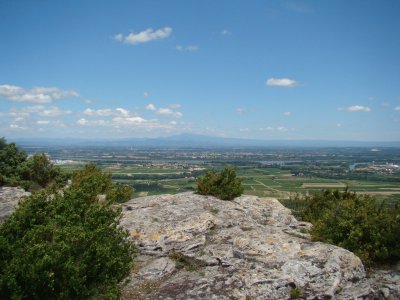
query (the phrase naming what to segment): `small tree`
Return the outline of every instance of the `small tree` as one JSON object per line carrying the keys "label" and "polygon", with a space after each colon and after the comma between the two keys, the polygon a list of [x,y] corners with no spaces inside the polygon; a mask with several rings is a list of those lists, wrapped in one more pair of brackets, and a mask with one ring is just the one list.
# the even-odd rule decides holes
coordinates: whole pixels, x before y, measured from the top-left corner
{"label": "small tree", "polygon": [[128,233],[119,226],[120,210],[115,208],[112,201],[99,201],[96,196],[99,191],[107,193],[115,187],[110,180],[109,176],[102,173],[91,165],[74,174],[72,185],[61,193],[55,193],[51,194],[45,190],[35,193],[20,204],[16,211],[0,226],[0,299],[61,299],[118,298],[120,293],[120,283],[130,271],[134,252],[133,244],[127,239]]}
{"label": "small tree", "polygon": [[241,183],[241,179],[236,176],[236,169],[232,167],[225,167],[220,173],[216,172],[212,170],[207,170],[204,176],[199,177],[197,181],[197,193],[204,195],[212,195],[221,199],[222,200],[233,200],[234,198],[239,196],[243,193],[244,189]]}

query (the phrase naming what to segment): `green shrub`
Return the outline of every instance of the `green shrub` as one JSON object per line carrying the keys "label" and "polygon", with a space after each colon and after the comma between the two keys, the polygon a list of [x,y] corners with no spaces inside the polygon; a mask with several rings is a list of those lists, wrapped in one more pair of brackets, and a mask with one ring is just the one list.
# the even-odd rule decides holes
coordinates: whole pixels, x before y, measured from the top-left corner
{"label": "green shrub", "polygon": [[233,200],[234,198],[239,196],[243,193],[244,189],[241,183],[241,179],[236,176],[236,172],[235,168],[231,167],[225,167],[220,173],[216,172],[212,170],[207,170],[204,176],[199,177],[197,180],[197,193],[204,195],[211,195],[219,198],[223,200]]}
{"label": "green shrub", "polygon": [[65,186],[67,180],[66,175],[62,172],[60,168],[53,165],[45,154],[36,154],[28,158],[27,154],[23,151],[19,150],[14,143],[7,144],[4,138],[0,138],[0,172],[1,176],[0,181],[0,185],[20,186],[28,190],[34,190],[54,185],[57,187]]}
{"label": "green shrub", "polygon": [[326,242],[340,246],[353,252],[363,260],[367,265],[382,261],[400,259],[400,207],[391,208],[385,207],[382,203],[378,204],[375,199],[367,195],[362,196],[346,191],[342,192],[336,191],[326,191],[321,194],[317,194],[310,196],[305,200],[308,204],[302,212],[302,216],[304,220],[312,222],[313,226],[311,233],[313,240]]}
{"label": "green shrub", "polygon": [[88,164],[84,166],[83,170],[77,171],[73,173],[72,178],[71,187],[75,189],[84,189],[86,193],[89,193],[95,196],[102,194],[105,194],[108,201],[115,202],[123,202],[130,199],[133,193],[133,189],[126,185],[116,185],[112,180],[112,175],[107,173],[103,173],[100,169],[97,168],[95,164]]}
{"label": "green shrub", "polygon": [[20,204],[16,211],[0,226],[0,299],[7,299],[77,299],[100,298],[118,298],[120,294],[120,283],[130,271],[135,247],[127,239],[128,233],[119,226],[120,210],[116,209],[111,201],[97,201],[97,195],[99,191],[107,193],[114,187],[112,183],[108,182],[109,176],[101,173],[98,169],[89,166],[74,175],[72,185],[61,193],[50,193],[44,190],[35,193]]}

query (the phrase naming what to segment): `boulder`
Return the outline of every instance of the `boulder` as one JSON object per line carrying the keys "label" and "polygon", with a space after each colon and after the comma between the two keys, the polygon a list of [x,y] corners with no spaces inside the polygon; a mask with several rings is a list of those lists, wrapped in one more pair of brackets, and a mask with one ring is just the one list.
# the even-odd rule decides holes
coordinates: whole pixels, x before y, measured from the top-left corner
{"label": "boulder", "polygon": [[231,201],[223,201],[211,196],[204,196],[191,193],[182,193],[174,195],[149,196],[133,199],[123,205],[123,214],[121,225],[128,230],[137,247],[137,263],[123,292],[123,298],[164,299],[288,299],[297,295],[309,299],[352,299],[374,297],[379,291],[374,290],[367,278],[362,261],[351,252],[337,246],[311,241],[308,232],[312,224],[298,221],[277,199],[244,195]]}

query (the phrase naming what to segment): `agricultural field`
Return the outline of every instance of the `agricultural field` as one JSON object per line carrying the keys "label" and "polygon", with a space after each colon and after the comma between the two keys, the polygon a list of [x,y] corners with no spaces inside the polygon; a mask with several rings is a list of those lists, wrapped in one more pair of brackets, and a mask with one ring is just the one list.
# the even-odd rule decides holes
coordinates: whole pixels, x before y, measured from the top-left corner
{"label": "agricultural field", "polygon": [[400,148],[389,148],[376,151],[366,148],[282,149],[227,150],[219,149],[148,149],[116,148],[93,148],[73,149],[52,147],[43,149],[35,148],[35,152],[46,152],[54,162],[70,173],[81,168],[85,163],[92,162],[96,164],[105,171],[111,173],[114,179],[118,182],[131,185],[135,190],[134,197],[167,193],[176,193],[195,190],[196,178],[202,174],[206,168],[222,169],[226,164],[236,166],[238,175],[242,180],[246,194],[269,197],[275,197],[284,201],[289,199],[298,194],[305,194],[327,189],[337,189],[342,190],[346,188],[359,193],[372,195],[378,199],[393,203],[400,201]]}

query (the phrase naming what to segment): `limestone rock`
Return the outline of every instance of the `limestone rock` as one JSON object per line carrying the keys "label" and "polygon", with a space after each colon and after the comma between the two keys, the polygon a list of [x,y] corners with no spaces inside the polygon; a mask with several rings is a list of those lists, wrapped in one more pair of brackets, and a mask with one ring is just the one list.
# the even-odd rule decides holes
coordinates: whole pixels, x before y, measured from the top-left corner
{"label": "limestone rock", "polygon": [[20,200],[21,199],[30,195],[31,193],[27,192],[23,189],[15,187],[0,187],[0,223],[14,211]]}
{"label": "limestone rock", "polygon": [[124,204],[121,225],[128,230],[138,249],[138,268],[131,273],[131,283],[126,286],[123,294],[125,298],[168,299],[289,299],[292,290],[299,289],[302,298],[313,299],[355,299],[377,294],[366,277],[364,268],[359,258],[352,253],[339,247],[317,242],[311,242],[307,232],[311,224],[297,221],[288,209],[283,206],[275,198],[261,198],[254,196],[241,196],[232,201],[223,201],[210,196],[203,196],[190,193],[183,193],[175,195],[151,196],[133,199]]}

